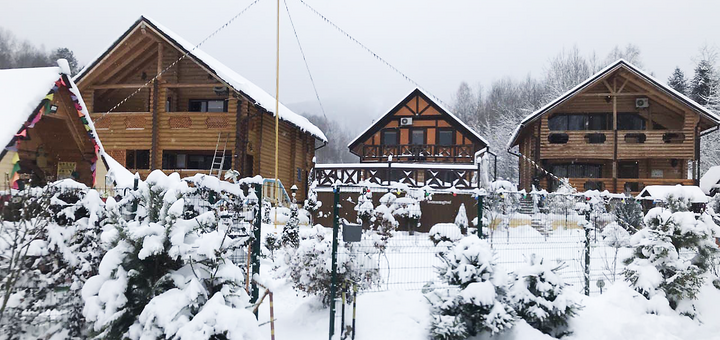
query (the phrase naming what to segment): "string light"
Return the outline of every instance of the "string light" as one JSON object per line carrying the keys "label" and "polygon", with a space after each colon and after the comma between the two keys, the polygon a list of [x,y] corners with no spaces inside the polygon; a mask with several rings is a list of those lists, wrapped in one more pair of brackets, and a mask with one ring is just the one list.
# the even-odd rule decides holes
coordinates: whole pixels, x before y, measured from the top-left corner
{"label": "string light", "polygon": [[326,121],[328,120],[323,106],[318,93],[317,89],[306,58],[304,51],[300,42],[298,34],[291,16],[289,8],[287,4],[286,0],[283,0],[289,19],[290,23],[296,38],[297,43],[306,67],[308,74],[321,110]]}
{"label": "string light", "polygon": [[185,53],[167,67],[160,72],[154,77],[138,88],[128,96],[99,117],[95,119],[95,123],[99,122],[108,114],[112,112],[149,85],[153,83],[163,74],[173,67],[182,60],[222,30],[226,28],[240,16],[261,0],[255,0],[241,11],[234,16],[204,39],[190,50]]}
{"label": "string light", "polygon": [[314,13],[327,23],[332,26],[341,33],[354,42],[384,64],[397,73],[405,79],[416,87],[421,89],[443,105],[449,106],[439,98],[433,94],[426,90],[415,81],[408,76],[397,68],[381,57],[341,28],[324,16],[303,0],[300,0],[300,2],[310,9]]}

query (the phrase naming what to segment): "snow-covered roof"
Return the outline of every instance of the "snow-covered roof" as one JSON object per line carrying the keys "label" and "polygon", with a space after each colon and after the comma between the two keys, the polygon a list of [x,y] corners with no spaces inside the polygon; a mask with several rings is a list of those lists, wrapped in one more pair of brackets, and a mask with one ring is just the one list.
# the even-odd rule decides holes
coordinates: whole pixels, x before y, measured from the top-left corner
{"label": "snow-covered roof", "polygon": [[53,67],[31,68],[0,70],[0,119],[3,123],[0,126],[0,144],[4,148],[10,143],[15,135],[21,128],[55,84],[61,78],[61,68],[57,66]]}
{"label": "snow-covered roof", "polygon": [[513,132],[507,146],[509,148],[515,145],[517,139],[523,127],[527,124],[535,120],[545,113],[567,101],[579,92],[593,85],[615,70],[623,68],[652,84],[669,95],[684,103],[703,116],[712,121],[715,125],[720,125],[720,117],[705,107],[701,105],[662,82],[623,59],[620,59],[615,62],[602,69],[581,83],[566,92],[554,100],[524,118]]}
{"label": "snow-covered roof", "polygon": [[710,200],[698,186],[666,185],[651,185],[646,187],[638,194],[637,198],[649,198],[663,200],[667,199],[667,197],[671,195],[675,197],[685,197],[692,203],[706,203]]}
{"label": "snow-covered roof", "polygon": [[700,187],[705,194],[709,195],[712,189],[718,186],[720,179],[720,166],[712,166],[701,178],[699,184]]}
{"label": "snow-covered roof", "polygon": [[[156,21],[145,16],[141,16],[127,31],[106,50],[79,72],[74,79],[78,81],[92,69],[109,53],[118,46],[122,39],[126,36],[138,25],[142,22],[146,23],[171,44],[175,46],[197,62],[204,66],[229,86],[253,100],[267,112],[274,114],[275,108],[275,98],[251,82],[192,44]],[[327,138],[321,130],[304,117],[290,110],[279,102],[279,118],[290,123],[307,132],[323,142],[327,142]]]}
{"label": "snow-covered roof", "polygon": [[421,94],[427,100],[429,104],[434,105],[439,109],[441,113],[444,113],[448,116],[474,137],[475,137],[486,146],[490,144],[486,141],[482,136],[452,113],[451,111],[437,102],[431,99],[431,96],[423,90],[419,88],[415,88],[409,95],[405,97],[392,109],[379,118],[348,144],[348,148],[352,149],[352,148],[370,133],[373,128],[380,124],[385,123],[386,118],[393,114],[407,99],[417,93]]}

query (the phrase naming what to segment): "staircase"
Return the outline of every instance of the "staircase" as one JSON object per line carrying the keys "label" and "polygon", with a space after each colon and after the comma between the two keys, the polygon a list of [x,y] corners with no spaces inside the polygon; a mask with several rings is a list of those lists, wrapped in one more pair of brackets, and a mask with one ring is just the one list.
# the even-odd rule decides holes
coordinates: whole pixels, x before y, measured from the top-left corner
{"label": "staircase", "polygon": [[534,203],[532,198],[529,194],[525,197],[521,197],[519,201],[519,205],[518,212],[528,215],[533,215],[534,211]]}
{"label": "staircase", "polygon": [[223,133],[218,133],[218,137],[211,167],[209,174],[211,176],[215,176],[221,179],[221,174],[224,166],[225,156],[228,141],[229,137],[229,133],[225,133],[225,138],[223,147],[221,151],[219,147],[221,139]]}

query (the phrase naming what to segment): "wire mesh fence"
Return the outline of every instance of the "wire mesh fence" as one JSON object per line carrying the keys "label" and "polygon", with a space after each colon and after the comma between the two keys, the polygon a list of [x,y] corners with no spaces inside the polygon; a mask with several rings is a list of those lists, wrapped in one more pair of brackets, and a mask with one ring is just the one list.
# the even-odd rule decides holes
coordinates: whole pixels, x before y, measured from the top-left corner
{"label": "wire mesh fence", "polygon": [[[495,252],[495,262],[499,268],[510,273],[527,262],[532,255],[558,265],[558,272],[573,289],[588,294],[599,294],[603,283],[621,279],[621,258],[631,250],[624,248],[614,248],[603,242],[603,232],[608,225],[617,223],[616,212],[619,206],[632,205],[642,217],[639,203],[631,198],[594,192],[579,194],[504,192],[488,193],[476,191],[456,191],[450,194],[425,188],[407,188],[344,186],[337,188],[340,228],[345,229],[354,227],[362,229],[361,240],[352,247],[359,254],[375,254],[382,283],[365,291],[420,290],[429,285],[437,287],[446,285],[436,272],[442,261],[435,255],[448,243],[438,245],[437,239],[456,241],[465,235],[477,233],[487,241]],[[444,222],[428,226],[422,224],[427,214],[446,216]],[[449,196],[451,200],[465,200],[459,208],[456,204],[436,204],[440,199],[443,203]],[[481,232],[478,232],[477,215],[481,215]],[[623,228],[633,228],[624,219]]]}

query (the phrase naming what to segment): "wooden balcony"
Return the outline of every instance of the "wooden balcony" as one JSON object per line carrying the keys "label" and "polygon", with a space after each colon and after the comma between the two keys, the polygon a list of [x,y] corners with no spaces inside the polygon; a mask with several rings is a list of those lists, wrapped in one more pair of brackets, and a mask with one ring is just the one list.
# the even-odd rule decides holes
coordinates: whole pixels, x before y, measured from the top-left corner
{"label": "wooden balcony", "polygon": [[391,163],[357,163],[355,164],[317,164],[312,173],[313,177],[320,186],[331,186],[337,183],[341,184],[354,185],[365,183],[380,185],[386,185],[392,182],[402,183],[412,187],[452,188],[469,189],[475,188],[474,179],[479,169],[475,164],[467,165],[411,164]]}
{"label": "wooden balcony", "polygon": [[618,159],[666,158],[687,159],[694,159],[694,140],[693,135],[681,130],[642,130],[640,131],[618,131]]}
{"label": "wooden balcony", "polygon": [[645,187],[651,185],[695,185],[693,179],[677,179],[655,178],[636,178],[638,179],[621,178],[617,179],[617,187],[614,187],[614,183],[613,178],[569,178],[570,184],[579,191],[592,190],[607,190],[614,193],[620,193],[625,192],[626,185],[631,194],[637,194]]}
{"label": "wooden balcony", "polygon": [[474,154],[473,145],[456,145],[446,146],[430,144],[400,144],[398,145],[362,145],[361,161],[380,162],[386,162],[389,155],[393,156],[393,160],[403,161],[432,162],[465,163],[472,163]]}

